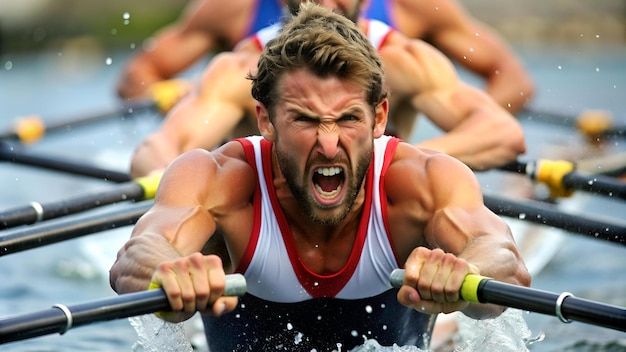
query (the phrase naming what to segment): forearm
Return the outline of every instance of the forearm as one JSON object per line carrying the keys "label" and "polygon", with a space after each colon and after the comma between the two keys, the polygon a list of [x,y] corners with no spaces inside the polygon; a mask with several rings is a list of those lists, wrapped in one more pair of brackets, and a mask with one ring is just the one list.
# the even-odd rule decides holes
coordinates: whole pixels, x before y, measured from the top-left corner
{"label": "forearm", "polygon": [[146,176],[156,172],[162,172],[182,151],[173,143],[166,139],[162,138],[160,134],[156,133],[147,137],[135,150],[131,158],[130,171],[131,178]]}
{"label": "forearm", "polygon": [[155,83],[171,77],[165,77],[152,67],[154,66],[149,59],[144,56],[147,54],[139,54],[141,55],[131,59],[126,66],[117,84],[117,92],[120,97],[125,98],[137,98],[145,95],[150,86]]}
{"label": "forearm", "polygon": [[110,270],[110,284],[113,290],[119,294],[144,290],[148,288],[155,269],[158,264],[164,261],[180,257],[180,256],[163,236],[142,235],[131,238],[120,251],[117,259]]}
{"label": "forearm", "polygon": [[415,144],[419,147],[425,147],[437,150],[450,155],[460,160],[474,170],[481,171],[500,166],[514,160],[521,154],[525,152],[525,142],[522,128],[513,118],[489,117],[486,113],[474,112],[475,116],[464,119],[461,123],[443,135]]}
{"label": "forearm", "polygon": [[[494,279],[499,281],[522,286],[530,286],[531,278],[517,249],[512,241],[499,239],[495,241],[490,239],[476,239],[458,256],[479,267],[480,275]],[[491,304],[483,304],[473,303],[463,310],[464,315],[477,319],[483,319],[496,317],[504,311],[504,307]],[[489,256],[483,255],[488,250]],[[482,246],[481,242],[487,245]]]}
{"label": "forearm", "polygon": [[519,63],[509,63],[494,71],[487,77],[485,90],[498,104],[514,114],[522,109],[527,102],[534,96],[534,83],[530,77]]}

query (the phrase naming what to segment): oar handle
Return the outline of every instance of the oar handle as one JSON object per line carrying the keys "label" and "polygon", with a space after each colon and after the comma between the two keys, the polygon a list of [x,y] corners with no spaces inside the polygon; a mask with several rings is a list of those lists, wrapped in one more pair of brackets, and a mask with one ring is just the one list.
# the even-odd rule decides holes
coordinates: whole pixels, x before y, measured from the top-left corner
{"label": "oar handle", "polygon": [[[0,344],[10,342],[56,333],[62,334],[72,328],[94,323],[170,310],[166,294],[162,289],[150,290],[124,294],[104,299],[68,306],[61,304],[55,304],[49,309],[23,314],[15,315],[0,319]],[[240,274],[226,275],[224,296],[241,296],[247,292],[246,278]]]}
{"label": "oar handle", "polygon": [[[578,321],[621,331],[626,331],[626,308],[576,297],[567,292],[555,293],[502,282],[485,277],[470,274],[466,276],[460,291],[462,299],[475,303],[489,303],[557,317],[564,323],[568,323],[572,321]],[[399,287],[403,285],[405,270],[396,268],[390,275],[390,282],[393,287]]]}
{"label": "oar handle", "polygon": [[[484,280],[489,280],[491,279],[480,275],[468,274],[465,278],[462,284],[460,292],[462,299],[468,302],[477,303],[481,303],[478,296],[479,288]],[[390,282],[393,287],[398,288],[402,286],[404,281],[405,271],[404,269],[394,269],[390,275]]]}

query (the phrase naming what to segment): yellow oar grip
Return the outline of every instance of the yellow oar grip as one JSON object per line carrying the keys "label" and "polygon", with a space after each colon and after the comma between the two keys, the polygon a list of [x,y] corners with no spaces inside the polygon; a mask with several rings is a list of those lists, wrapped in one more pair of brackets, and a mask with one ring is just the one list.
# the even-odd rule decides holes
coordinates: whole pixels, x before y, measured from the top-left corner
{"label": "yellow oar grip", "polygon": [[592,139],[596,139],[604,132],[611,128],[613,124],[613,119],[611,113],[607,111],[595,110],[591,110],[581,113],[578,118],[576,122],[577,128],[589,138]]}
{"label": "yellow oar grip", "polygon": [[562,197],[568,197],[573,194],[573,190],[565,187],[562,182],[563,177],[570,172],[574,170],[574,164],[568,161],[562,160],[553,161],[549,160],[537,160],[537,168],[535,177],[537,181],[545,184],[549,187],[551,196],[555,198]]}
{"label": "yellow oar grip", "polygon": [[479,285],[483,280],[487,280],[490,278],[478,275],[470,274],[465,277],[460,292],[462,299],[468,302],[480,303],[478,296]]}
{"label": "yellow oar grip", "polygon": [[15,132],[19,139],[24,143],[32,143],[40,139],[45,133],[45,125],[41,118],[37,116],[31,116],[18,119],[15,126]]}
{"label": "yellow oar grip", "polygon": [[177,104],[180,99],[190,91],[190,84],[182,79],[172,79],[158,82],[152,84],[149,89],[149,93],[152,99],[163,114],[167,113],[173,106]]}
{"label": "yellow oar grip", "polygon": [[144,191],[144,199],[152,199],[155,197],[158,187],[160,181],[163,173],[159,173],[134,179],[134,182],[140,185]]}
{"label": "yellow oar grip", "polygon": [[[472,274],[468,274],[464,279],[461,287],[460,294],[463,300],[468,301],[466,302],[480,303],[478,296],[478,292],[480,283],[484,280],[489,280],[490,278],[478,275]],[[390,275],[390,283],[392,287],[398,288],[402,286],[404,278],[405,270],[403,269],[394,269]]]}

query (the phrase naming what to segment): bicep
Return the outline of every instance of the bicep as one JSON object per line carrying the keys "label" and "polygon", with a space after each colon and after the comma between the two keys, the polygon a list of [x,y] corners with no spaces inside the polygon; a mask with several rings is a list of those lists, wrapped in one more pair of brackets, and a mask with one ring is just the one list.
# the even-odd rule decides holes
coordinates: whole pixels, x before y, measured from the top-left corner
{"label": "bicep", "polygon": [[484,205],[480,184],[470,169],[459,161],[443,154],[439,154],[429,158],[426,168],[432,194],[432,210],[433,216],[426,227],[425,234],[426,241],[431,245],[456,254],[461,253],[466,246],[471,242],[482,236],[498,236],[510,234],[507,225]]}

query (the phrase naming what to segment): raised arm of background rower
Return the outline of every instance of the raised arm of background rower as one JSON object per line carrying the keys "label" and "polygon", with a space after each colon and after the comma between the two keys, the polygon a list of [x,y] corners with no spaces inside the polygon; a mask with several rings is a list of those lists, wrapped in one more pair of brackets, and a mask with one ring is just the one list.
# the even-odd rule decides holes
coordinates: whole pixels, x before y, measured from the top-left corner
{"label": "raised arm of background rower", "polygon": [[414,108],[422,112],[434,123],[446,133],[440,136],[418,143],[419,146],[435,149],[454,156],[475,170],[484,170],[499,166],[514,160],[525,151],[525,144],[523,130],[516,119],[484,92],[459,80],[452,64],[442,53],[423,41],[411,39],[398,35],[391,35],[380,51],[385,66],[387,82],[392,89],[392,99],[409,99]]}
{"label": "raised arm of background rower", "polygon": [[499,35],[485,24],[475,19],[457,2],[453,0],[426,0],[422,1],[402,0],[393,0],[393,15],[399,31],[412,38],[421,38],[431,43],[446,54],[454,61],[481,76],[485,79],[485,90],[502,106],[514,113],[520,110],[526,102],[532,98],[534,93],[534,82],[522,63],[517,57],[515,53]]}
{"label": "raised arm of background rower", "polygon": [[189,68],[201,58],[211,52],[231,49],[246,35],[247,25],[254,9],[254,0],[232,0],[228,1],[214,0],[193,0],[184,10],[178,21],[158,32],[147,47],[131,58],[124,68],[117,87],[118,93],[121,97],[128,98],[141,96],[153,83],[172,78]]}
{"label": "raised arm of background rower", "polygon": [[[397,295],[401,303],[429,312],[448,312],[465,306],[463,312],[470,317],[483,319],[496,316],[503,311],[502,307],[479,304],[466,304],[458,300],[458,290],[466,273],[476,273],[475,268],[482,275],[518,285],[529,286],[530,278],[523,261],[514,243],[510,230],[505,222],[484,206],[480,186],[474,174],[464,165],[444,154],[429,154],[422,151],[417,151],[406,144],[400,144],[385,177],[385,191],[389,201],[387,207],[390,232],[400,261],[405,263],[408,286],[404,285]],[[424,243],[415,243],[415,234],[422,232],[417,226],[424,218],[426,222],[421,239]],[[436,292],[435,287],[445,286],[446,297]],[[464,260],[471,265],[467,266],[456,258]],[[416,286],[420,295],[414,295]],[[419,289],[432,286],[432,289]]]}
{"label": "raised arm of background rower", "polygon": [[[184,152],[196,148],[213,149],[227,139],[240,121],[246,116],[246,111],[253,113],[255,102],[250,93],[251,82],[245,77],[256,65],[259,53],[254,47],[250,52],[242,51],[220,53],[214,58],[204,71],[199,91],[182,100],[168,115],[158,130],[149,135],[135,150],[131,160],[130,173],[132,177],[144,176],[165,169],[171,161]],[[253,125],[255,127],[253,134],[256,130],[256,120]]]}

